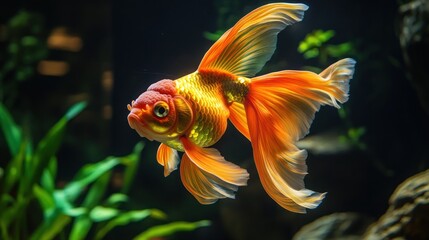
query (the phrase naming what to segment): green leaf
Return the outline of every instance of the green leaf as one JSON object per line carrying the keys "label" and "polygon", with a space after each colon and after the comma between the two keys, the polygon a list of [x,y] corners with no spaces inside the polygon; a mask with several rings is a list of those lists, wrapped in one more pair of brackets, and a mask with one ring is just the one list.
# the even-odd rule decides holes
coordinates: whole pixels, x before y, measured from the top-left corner
{"label": "green leaf", "polygon": [[214,33],[205,31],[204,33],[203,31],[203,36],[208,40],[215,42],[216,41],[222,36],[225,31],[221,30],[219,30],[215,32]]}
{"label": "green leaf", "polygon": [[69,240],[77,240],[86,239],[86,237],[93,223],[90,218],[85,215],[82,215],[76,219],[72,229],[70,233]]}
{"label": "green leaf", "polygon": [[357,128],[350,128],[348,132],[348,136],[353,140],[357,141],[366,131],[365,127],[361,127]]}
{"label": "green leaf", "polygon": [[[15,221],[19,221],[24,213],[26,212],[24,212],[27,206],[30,199],[17,199],[11,203],[8,207],[0,212],[0,218],[2,223],[6,226]],[[0,199],[2,200],[6,200],[10,198],[8,197],[5,199]]]}
{"label": "green leaf", "polygon": [[175,222],[163,225],[160,225],[152,227],[135,237],[134,240],[149,240],[158,237],[162,237],[169,236],[177,232],[182,231],[192,231],[198,228],[203,227],[209,226],[211,224],[210,221],[206,220],[201,220],[203,221],[193,222]]}
{"label": "green leaf", "polygon": [[87,103],[85,102],[79,102],[71,107],[67,112],[65,116],[65,117],[67,120],[71,120],[73,118],[81,112],[83,111],[83,110],[87,105]]}
{"label": "green leaf", "polygon": [[22,135],[21,130],[15,123],[12,118],[10,113],[2,103],[0,103],[0,128],[1,128],[4,135],[10,151],[13,158],[14,157],[18,154],[19,149],[22,139]]}
{"label": "green leaf", "polygon": [[118,165],[120,162],[119,158],[109,157],[108,158],[100,162],[93,164],[88,164],[81,168],[81,169],[77,174],[75,178],[65,187],[63,191],[67,198],[73,201],[77,198],[88,185],[98,179],[102,175],[109,171],[114,167]]}
{"label": "green leaf", "polygon": [[35,37],[33,36],[24,36],[21,40],[22,45],[25,46],[33,46],[37,45],[39,40]]}
{"label": "green leaf", "polygon": [[8,46],[8,52],[13,55],[17,54],[19,50],[20,47],[18,43],[16,42],[11,42]]}
{"label": "green leaf", "polygon": [[52,157],[50,161],[48,166],[43,172],[41,180],[41,186],[47,191],[52,194],[55,190],[55,179],[57,167],[57,159],[54,157]]}
{"label": "green leaf", "polygon": [[137,170],[140,159],[141,153],[144,147],[144,142],[140,142],[135,145],[133,152],[129,155],[121,159],[126,166],[124,174],[124,183],[121,190],[122,193],[126,193],[128,192],[130,188],[132,183],[134,182],[134,178]]}
{"label": "green leaf", "polygon": [[29,176],[27,181],[23,181],[22,189],[20,187],[20,192],[21,196],[25,196],[25,194],[28,190],[32,188],[32,185],[38,182],[44,170],[48,164],[50,159],[55,155],[61,143],[62,138],[66,127],[67,120],[63,118],[56,124],[38,144],[32,159],[29,167],[33,170],[28,172]]}
{"label": "green leaf", "polygon": [[328,41],[335,36],[335,31],[333,30],[329,30],[325,31],[321,30],[317,30],[315,33],[315,35],[320,41],[320,42],[324,43]]}
{"label": "green leaf", "polygon": [[53,219],[49,220],[45,220],[33,233],[30,239],[31,240],[50,240],[52,239],[65,229],[66,225],[71,221],[71,217],[61,214],[55,214]]}
{"label": "green leaf", "polygon": [[19,11],[16,15],[11,18],[8,25],[12,28],[22,28],[27,25],[30,18],[30,13],[24,10]]}
{"label": "green leaf", "polygon": [[338,58],[343,57],[350,54],[353,50],[353,44],[349,42],[346,42],[341,44],[335,45],[328,45],[326,48],[326,49],[328,53],[331,57]]}
{"label": "green leaf", "polygon": [[100,206],[97,206],[91,210],[90,213],[90,217],[92,221],[97,222],[105,221],[117,216],[120,212],[118,209],[113,208],[109,208]]}
{"label": "green leaf", "polygon": [[59,213],[68,215],[73,216],[75,215],[73,211],[71,209],[75,208],[74,207],[68,197],[65,193],[64,190],[56,190],[53,195],[55,203],[56,209],[58,212]]}
{"label": "green leaf", "polygon": [[33,192],[35,196],[39,202],[43,209],[45,218],[48,218],[49,216],[52,212],[55,207],[55,203],[53,195],[52,195],[47,191],[36,184],[33,188]]}
{"label": "green leaf", "polygon": [[[28,143],[27,141],[23,141],[20,146],[19,151],[8,165],[4,173],[4,176],[0,182],[0,195],[2,195],[9,192],[17,182],[21,179],[26,178],[26,176],[23,172],[23,168],[24,160]],[[0,208],[0,212],[2,210],[1,206]]]}
{"label": "green leaf", "polygon": [[118,216],[111,220],[98,231],[95,236],[95,239],[103,239],[106,234],[114,228],[118,226],[123,226],[128,224],[132,222],[141,221],[149,217],[152,217],[158,219],[165,219],[167,215],[163,212],[157,209],[146,209],[144,210],[136,210],[123,213],[120,213]]}
{"label": "green leaf", "polygon": [[307,59],[317,57],[319,53],[319,48],[325,43],[331,39],[335,35],[335,31],[331,30],[326,31],[320,30],[316,30],[311,33],[307,34],[303,41],[301,41],[298,47],[298,52],[303,53],[307,53],[305,56]]}
{"label": "green leaf", "polygon": [[311,34],[307,37],[306,41],[309,46],[315,47],[319,47],[322,43],[320,39],[316,36],[313,34]]}
{"label": "green leaf", "polygon": [[307,42],[303,41],[301,42],[300,43],[298,47],[298,52],[303,53],[308,50],[310,46],[309,45]]}
{"label": "green leaf", "polygon": [[64,211],[64,214],[72,217],[79,217],[87,213],[87,209],[82,207],[77,207],[75,208],[70,208],[65,210],[67,211]]}
{"label": "green leaf", "polygon": [[348,119],[347,118],[348,113],[347,112],[345,109],[346,108],[340,108],[339,110],[338,108],[338,113],[340,118],[344,120]]}
{"label": "green leaf", "polygon": [[107,187],[111,176],[110,172],[106,172],[98,178],[89,190],[81,206],[89,210],[89,214],[84,214],[76,218],[72,227],[70,235],[70,239],[75,240],[81,239],[85,239],[94,221],[91,218],[91,214],[93,214],[94,209],[100,202],[104,196]]}
{"label": "green leaf", "polygon": [[30,189],[31,189],[33,184],[39,181],[44,170],[48,164],[50,159],[55,155],[61,144],[63,135],[68,121],[73,117],[83,110],[85,103],[78,103],[71,107],[64,117],[57,122],[48,132],[42,140],[38,144],[31,162],[31,167],[29,167],[33,170],[29,172],[30,176],[27,181],[23,181],[22,187],[20,187],[20,192],[21,196],[25,196],[25,193]]}
{"label": "green leaf", "polygon": [[309,50],[304,53],[304,57],[307,59],[314,58],[318,56],[319,56],[319,49],[315,48],[310,50]]}
{"label": "green leaf", "polygon": [[107,206],[111,206],[115,205],[119,203],[124,203],[128,201],[128,196],[124,194],[120,193],[114,193],[116,194],[112,194],[106,201],[106,204]]}
{"label": "green leaf", "polygon": [[111,172],[109,170],[99,177],[91,187],[88,192],[81,206],[91,209],[99,204],[104,196],[111,176]]}

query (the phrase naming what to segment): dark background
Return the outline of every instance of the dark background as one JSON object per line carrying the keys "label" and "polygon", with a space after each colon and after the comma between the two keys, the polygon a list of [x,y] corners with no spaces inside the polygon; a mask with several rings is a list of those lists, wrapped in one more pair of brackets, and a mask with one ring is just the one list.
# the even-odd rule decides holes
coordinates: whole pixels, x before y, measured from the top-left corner
{"label": "dark background", "polygon": [[[254,168],[250,144],[231,126],[216,146],[227,159],[249,169],[251,176],[248,186],[239,188],[236,200],[222,200],[210,206],[201,205],[184,189],[177,170],[167,178],[163,178],[163,168],[157,164],[155,156],[158,143],[147,141],[137,178],[130,194],[132,200],[130,208],[159,208],[166,212],[171,220],[192,220],[210,219],[214,225],[189,233],[176,234],[176,239],[286,239],[291,237],[299,228],[321,216],[336,212],[357,212],[375,219],[386,211],[389,197],[399,183],[418,172],[428,168],[429,116],[424,110],[409,79],[399,43],[398,2],[392,1],[332,1],[302,1],[310,7],[302,22],[289,27],[280,33],[277,50],[268,65],[273,70],[300,69],[304,66],[326,67],[314,59],[306,60],[297,50],[299,42],[309,33],[316,29],[333,29],[336,33],[330,44],[352,42],[356,50],[349,55],[357,60],[355,76],[351,82],[350,99],[346,104],[349,125],[365,128],[365,133],[360,140],[367,147],[334,154],[310,154],[308,160],[309,174],[306,178],[307,188],[329,194],[319,207],[305,215],[300,215],[283,210],[263,191]],[[70,135],[60,153],[60,181],[67,181],[80,166],[87,162],[96,161],[107,155],[124,155],[130,152],[136,143],[142,140],[128,125],[126,118],[128,111],[126,106],[151,84],[162,79],[175,79],[195,70],[204,54],[213,43],[202,36],[204,31],[218,31],[218,11],[222,1],[195,0],[185,1],[137,1],[125,0],[65,1],[17,1],[0,5],[1,22],[5,22],[21,8],[39,12],[44,18],[46,36],[56,26],[66,26],[71,34],[82,36],[83,46],[81,52],[73,53],[51,50],[47,58],[64,60],[70,63],[70,70],[67,75],[59,77],[36,76],[19,87],[20,97],[14,105],[17,116],[33,114],[21,121],[38,121],[40,127],[31,131],[36,137],[46,129],[78,98],[89,101],[89,107],[71,126]],[[333,129],[347,132],[346,125],[333,107],[322,107],[312,126],[310,135],[317,135]],[[235,1],[237,7],[231,10],[236,20],[267,1]],[[154,222],[149,222],[115,230],[116,237],[130,238]],[[113,72],[113,86],[110,90],[103,88],[102,77],[107,70]],[[106,115],[106,106],[110,113]]]}

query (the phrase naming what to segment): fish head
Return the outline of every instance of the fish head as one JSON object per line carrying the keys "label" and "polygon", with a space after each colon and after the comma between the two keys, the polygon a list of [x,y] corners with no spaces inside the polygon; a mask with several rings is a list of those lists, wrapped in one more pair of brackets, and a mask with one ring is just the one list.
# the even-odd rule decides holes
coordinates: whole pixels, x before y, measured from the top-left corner
{"label": "fish head", "polygon": [[150,140],[155,140],[161,142],[165,142],[176,138],[185,133],[187,129],[191,126],[193,119],[193,113],[191,105],[187,100],[180,95],[177,94],[174,81],[170,80],[162,80],[154,84],[153,84],[135,100],[127,106],[130,112],[128,116],[128,122],[131,128],[136,130],[139,135]]}

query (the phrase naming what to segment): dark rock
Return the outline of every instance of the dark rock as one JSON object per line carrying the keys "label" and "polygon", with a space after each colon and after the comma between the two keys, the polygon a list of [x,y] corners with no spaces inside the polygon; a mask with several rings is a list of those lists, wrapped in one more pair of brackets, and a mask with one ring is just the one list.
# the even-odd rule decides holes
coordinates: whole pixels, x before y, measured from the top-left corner
{"label": "dark rock", "polygon": [[293,238],[293,240],[322,240],[326,239],[333,240],[358,240],[362,239],[362,236],[367,228],[372,222],[370,218],[356,213],[335,213],[330,215],[322,217],[311,223],[305,226],[298,231]]}
{"label": "dark rock", "polygon": [[423,58],[429,54],[429,0],[412,0],[400,6],[399,11],[399,37],[404,57],[405,62],[407,66],[409,77],[420,99],[421,104],[429,115],[429,74],[427,61]]}
{"label": "dark rock", "polygon": [[365,240],[393,239],[420,240],[429,239],[429,170],[416,175],[408,179],[400,185],[397,188],[389,200],[390,206],[386,213],[373,225],[368,230],[365,235]]}

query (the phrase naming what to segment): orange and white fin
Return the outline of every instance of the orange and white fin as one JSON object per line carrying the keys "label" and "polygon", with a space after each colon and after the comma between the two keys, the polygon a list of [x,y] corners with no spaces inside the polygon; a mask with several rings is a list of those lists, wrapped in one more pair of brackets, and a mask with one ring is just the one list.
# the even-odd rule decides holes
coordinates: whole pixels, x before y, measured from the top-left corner
{"label": "orange and white fin", "polygon": [[164,166],[164,176],[167,177],[172,171],[176,170],[179,162],[179,158],[177,150],[174,149],[162,143],[161,143],[158,149],[157,154],[157,160],[160,165]]}
{"label": "orange and white fin", "polygon": [[348,82],[352,78],[355,63],[354,59],[343,59],[329,67],[319,75],[311,72],[303,71],[284,71],[272,73],[254,78],[249,85],[249,91],[246,97],[244,106],[246,111],[249,131],[254,154],[254,158],[261,181],[265,190],[279,205],[288,210],[295,212],[304,213],[307,208],[314,208],[318,206],[324,197],[324,193],[317,193],[304,188],[304,177],[307,173],[307,167],[305,162],[307,155],[306,151],[298,149],[295,144],[301,138],[307,134],[315,114],[319,109],[321,105],[331,105],[339,107],[337,102],[344,103],[348,97]]}
{"label": "orange and white fin", "polygon": [[[335,97],[340,103],[344,103],[348,100],[349,84],[349,79],[351,79],[354,73],[355,66],[356,62],[354,59],[347,58],[340,60],[335,63],[331,65],[318,75],[330,82],[330,84],[336,85],[340,90]],[[338,108],[340,106],[334,103],[333,105]]]}
{"label": "orange and white fin", "polygon": [[241,133],[249,140],[250,140],[250,136],[247,123],[246,113],[244,107],[243,103],[234,102],[229,106],[230,114],[229,119],[238,130]]}
{"label": "orange and white fin", "polygon": [[273,3],[265,5],[254,10],[241,19],[230,29],[221,36],[208,51],[203,58],[199,66],[198,70],[216,70],[225,71],[239,76],[252,77],[259,71],[271,57],[276,47],[277,39],[277,34],[287,26],[300,21],[303,19],[304,13],[309,7],[303,4],[277,3]]}
{"label": "orange and white fin", "polygon": [[181,179],[186,189],[202,204],[211,204],[222,198],[235,198],[235,193],[238,189],[238,186],[231,184],[221,180],[217,177],[201,169],[185,154],[184,154],[181,161],[180,168],[180,173]]}
{"label": "orange and white fin", "polygon": [[225,160],[215,148],[202,148],[197,146],[185,138],[181,139],[185,152],[182,158],[180,172],[182,181],[187,190],[202,204],[208,204],[213,203],[220,198],[234,198],[234,194],[238,187],[247,185],[247,180],[250,178],[248,172],[236,165]]}

